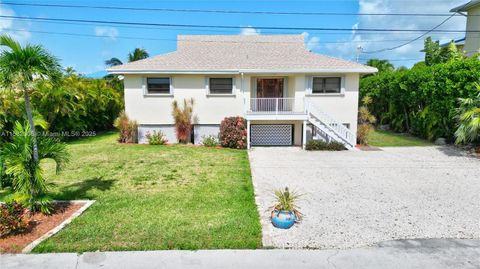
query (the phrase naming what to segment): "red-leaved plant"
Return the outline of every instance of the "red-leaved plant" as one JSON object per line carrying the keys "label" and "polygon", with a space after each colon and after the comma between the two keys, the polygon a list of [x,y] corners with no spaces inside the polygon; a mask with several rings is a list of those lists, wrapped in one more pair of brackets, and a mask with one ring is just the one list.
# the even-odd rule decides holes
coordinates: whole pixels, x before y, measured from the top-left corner
{"label": "red-leaved plant", "polygon": [[247,127],[246,120],[242,117],[239,116],[235,117],[227,117],[221,122],[219,138],[221,146],[226,147],[240,149],[245,149],[247,146]]}
{"label": "red-leaved plant", "polygon": [[27,209],[19,203],[15,202],[8,202],[0,205],[0,238],[8,235],[14,233],[20,232],[24,230],[28,227]]}
{"label": "red-leaved plant", "polygon": [[192,124],[193,106],[194,102],[193,98],[188,100],[184,99],[183,109],[181,108],[176,100],[172,103],[173,110],[172,114],[175,124],[175,130],[177,138],[179,143],[187,144],[190,140],[190,137],[192,128]]}

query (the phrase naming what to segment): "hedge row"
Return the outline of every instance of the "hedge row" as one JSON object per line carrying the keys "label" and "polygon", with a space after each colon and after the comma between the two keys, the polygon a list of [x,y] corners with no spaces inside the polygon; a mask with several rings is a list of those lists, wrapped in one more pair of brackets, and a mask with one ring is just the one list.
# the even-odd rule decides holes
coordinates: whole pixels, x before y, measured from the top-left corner
{"label": "hedge row", "polygon": [[370,111],[378,120],[378,124],[389,125],[394,130],[400,132],[409,132],[417,136],[432,140],[440,137],[444,137],[451,141],[456,130],[455,111],[458,106],[458,98],[473,97],[476,93],[475,89],[480,77],[480,61],[477,57],[473,57],[430,66],[420,63],[416,65],[411,69],[389,72],[362,78],[360,86],[360,93],[361,97],[369,95],[373,100],[369,107]]}

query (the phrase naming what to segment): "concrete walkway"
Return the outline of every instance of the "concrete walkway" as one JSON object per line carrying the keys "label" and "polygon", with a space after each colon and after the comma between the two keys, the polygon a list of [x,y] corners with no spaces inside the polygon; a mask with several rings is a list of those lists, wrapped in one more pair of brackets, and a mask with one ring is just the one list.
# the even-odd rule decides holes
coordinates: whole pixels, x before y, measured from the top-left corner
{"label": "concrete walkway", "polygon": [[68,253],[48,254],[38,254],[0,255],[0,268],[7,269],[56,268],[60,269],[81,268],[89,269],[98,268],[108,269],[135,268],[206,268],[210,269],[221,268],[301,268],[347,268],[364,269],[427,268],[443,269],[448,268],[480,268],[480,240],[442,239],[432,239],[428,240],[405,240],[385,242],[375,247],[344,250],[212,250],[190,251],[158,251],[136,252],[92,252],[81,254]]}

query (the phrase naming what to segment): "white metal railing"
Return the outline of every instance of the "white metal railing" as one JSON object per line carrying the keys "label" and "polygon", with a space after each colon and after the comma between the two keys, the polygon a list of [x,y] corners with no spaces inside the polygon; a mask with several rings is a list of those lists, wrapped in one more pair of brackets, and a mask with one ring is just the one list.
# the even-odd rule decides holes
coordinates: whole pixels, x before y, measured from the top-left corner
{"label": "white metal railing", "polygon": [[249,109],[247,109],[248,112],[259,113],[275,114],[290,113],[295,112],[295,98],[250,98],[248,102],[249,104]]}
{"label": "white metal railing", "polygon": [[314,105],[310,102],[306,101],[306,108],[309,114],[315,118],[320,122],[343,140],[350,144],[351,146],[355,146],[356,142],[356,135],[353,133],[346,127],[341,123],[337,122],[333,117],[319,109]]}

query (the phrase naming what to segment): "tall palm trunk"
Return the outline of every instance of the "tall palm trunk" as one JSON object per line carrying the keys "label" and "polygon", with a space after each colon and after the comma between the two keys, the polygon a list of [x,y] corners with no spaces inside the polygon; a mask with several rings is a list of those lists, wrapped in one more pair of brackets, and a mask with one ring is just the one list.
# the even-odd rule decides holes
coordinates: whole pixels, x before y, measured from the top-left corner
{"label": "tall palm trunk", "polygon": [[35,162],[39,162],[38,147],[36,133],[35,126],[33,121],[32,110],[31,112],[30,98],[27,90],[24,90],[25,107],[28,121],[30,126],[31,133],[33,142],[33,158]]}
{"label": "tall palm trunk", "polygon": [[[24,91],[25,106],[27,117],[30,127],[32,137],[33,147],[33,156],[34,162],[36,165],[39,161],[38,147],[36,133],[31,109],[30,98],[27,90],[25,88]],[[30,189],[30,206],[29,215],[32,216],[34,210],[34,206],[33,202],[36,196],[36,192],[34,188],[32,186]],[[35,177],[35,173],[32,172],[31,179],[29,180],[36,181]],[[33,186],[33,183],[30,185]]]}

